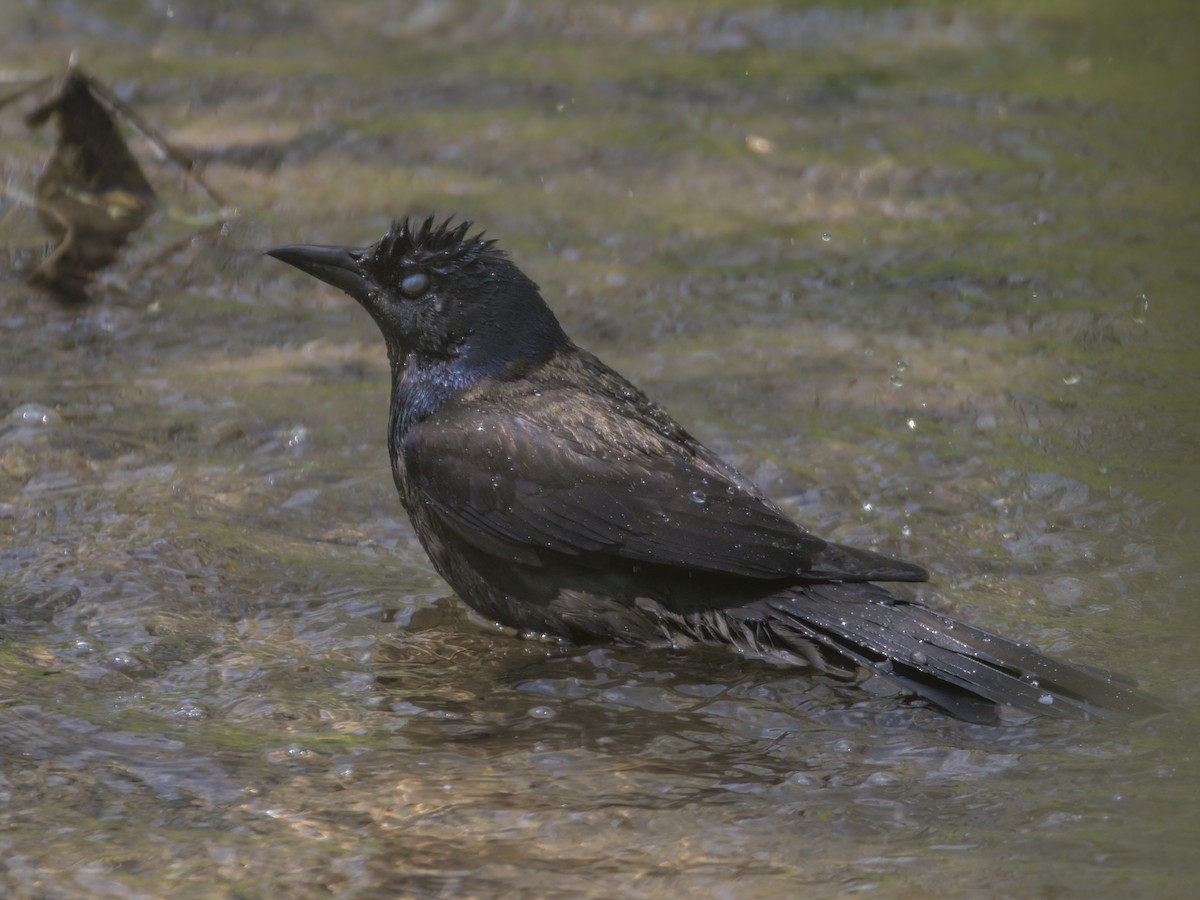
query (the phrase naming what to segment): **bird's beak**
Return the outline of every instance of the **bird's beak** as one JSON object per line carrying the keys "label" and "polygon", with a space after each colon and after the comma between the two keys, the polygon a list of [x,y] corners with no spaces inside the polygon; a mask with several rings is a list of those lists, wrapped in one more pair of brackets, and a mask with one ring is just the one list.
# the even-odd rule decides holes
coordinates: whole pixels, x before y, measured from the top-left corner
{"label": "bird's beak", "polygon": [[364,271],[361,262],[364,256],[364,250],[358,248],[311,245],[288,245],[267,250],[266,254],[295,267],[300,270],[344,291],[361,302],[376,288]]}

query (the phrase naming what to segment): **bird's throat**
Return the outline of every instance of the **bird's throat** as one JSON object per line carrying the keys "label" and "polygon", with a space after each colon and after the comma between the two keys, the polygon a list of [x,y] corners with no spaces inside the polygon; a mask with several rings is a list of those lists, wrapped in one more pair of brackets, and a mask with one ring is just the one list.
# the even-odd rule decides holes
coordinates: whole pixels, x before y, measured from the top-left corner
{"label": "bird's throat", "polygon": [[415,354],[410,354],[400,365],[392,364],[391,434],[399,439],[415,425],[436,412],[454,398],[470,388],[480,379],[481,375],[455,359],[439,360],[435,362],[417,360]]}

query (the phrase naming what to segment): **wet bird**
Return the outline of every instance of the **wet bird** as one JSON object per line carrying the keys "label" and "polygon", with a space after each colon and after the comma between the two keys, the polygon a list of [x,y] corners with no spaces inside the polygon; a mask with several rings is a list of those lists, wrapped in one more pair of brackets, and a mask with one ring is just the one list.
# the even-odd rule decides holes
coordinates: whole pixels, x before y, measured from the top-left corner
{"label": "wet bird", "polygon": [[392,471],[402,504],[435,568],[464,601],[487,619],[518,629],[585,643],[680,647],[696,643],[729,644],[746,655],[850,677],[861,669],[882,673],[955,717],[974,722],[996,722],[999,705],[1058,717],[1138,718],[1158,711],[1161,706],[1122,677],[1062,662],[894,595],[872,582],[919,582],[928,578],[925,569],[872,552],[828,542],[802,529],[743,475],[692,436],[635,386],[568,337],[534,285],[491,240],[470,233],[471,223],[430,218],[397,221],[378,242],[365,248],[295,245],[268,250],[268,254],[346,292],[368,310],[384,336],[392,378],[388,438]]}

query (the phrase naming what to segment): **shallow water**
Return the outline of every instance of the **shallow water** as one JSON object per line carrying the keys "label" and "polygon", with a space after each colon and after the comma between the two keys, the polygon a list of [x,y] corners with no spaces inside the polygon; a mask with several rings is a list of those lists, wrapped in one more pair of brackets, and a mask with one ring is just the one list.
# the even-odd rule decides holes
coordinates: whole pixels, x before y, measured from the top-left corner
{"label": "shallow water", "polygon": [[[491,896],[839,896],[1191,896],[1200,816],[1196,571],[1198,189],[1195,28],[1188,6],[1058,2],[792,8],[665,4],[284,4],[273,7],[3,4],[6,69],[54,71],[75,48],[87,67],[195,158],[237,211],[221,211],[133,140],[166,205],[97,285],[90,306],[65,311],[6,273],[0,288],[0,878],[9,896]],[[821,534],[922,561],[935,575],[919,594],[938,607],[1073,659],[1132,674],[1175,707],[1164,718],[1126,728],[1017,719],[998,729],[967,726],[888,694],[712,653],[649,653],[522,642],[473,622],[429,567],[393,494],[384,443],[387,369],[375,327],[350,300],[259,255],[279,242],[371,242],[394,216],[434,210],[476,218],[539,283],[571,335],[627,374]],[[0,109],[5,254],[21,266],[41,252],[35,216],[20,203],[50,145]]]}

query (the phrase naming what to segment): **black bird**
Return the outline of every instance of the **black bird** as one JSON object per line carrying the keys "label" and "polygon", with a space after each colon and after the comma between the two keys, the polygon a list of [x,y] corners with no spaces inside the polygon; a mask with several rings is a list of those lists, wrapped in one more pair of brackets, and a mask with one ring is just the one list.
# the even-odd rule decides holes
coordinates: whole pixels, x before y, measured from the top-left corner
{"label": "black bird", "polygon": [[870,581],[926,581],[925,569],[886,556],[821,540],[798,526],[743,475],[694,438],[629,381],[570,340],[532,282],[482,233],[470,237],[471,222],[436,224],[432,218],[397,221],[380,241],[365,248],[295,245],[271,249],[268,254],[347,292],[369,312],[384,335],[392,377],[388,440],[393,476],[402,502],[434,566],[463,600],[488,619],[522,630],[576,641],[679,647],[699,642],[731,645],[746,655],[851,676],[860,666],[887,675],[956,717],[975,722],[996,721],[998,704],[1060,717],[1136,718],[1158,712],[1161,706],[1120,677],[1063,662],[890,594]]}

